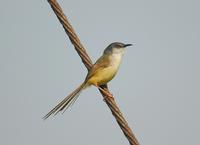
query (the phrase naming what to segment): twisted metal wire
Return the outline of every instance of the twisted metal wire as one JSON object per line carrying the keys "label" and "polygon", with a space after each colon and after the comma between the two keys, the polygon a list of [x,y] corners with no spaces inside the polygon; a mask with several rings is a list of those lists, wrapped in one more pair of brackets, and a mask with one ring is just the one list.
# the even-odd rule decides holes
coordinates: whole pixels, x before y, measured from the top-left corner
{"label": "twisted metal wire", "polygon": [[63,12],[60,6],[57,2],[56,0],[48,0],[49,4],[50,2],[51,7],[59,20],[68,36],[73,45],[74,45],[75,49],[79,55],[81,57],[82,61],[89,71],[92,66],[92,62],[90,58],[86,52],[86,49],[85,51],[84,47],[81,43],[78,37],[73,29],[73,28],[69,22],[68,22],[67,18]]}
{"label": "twisted metal wire", "polygon": [[[90,70],[92,66],[92,62],[86,51],[84,47],[81,43],[78,37],[70,24],[67,19],[61,8],[57,2],[56,0],[48,0],[49,3],[54,12],[62,25],[70,40],[73,45],[74,45],[75,49],[80,57],[82,61],[88,70],[88,71]],[[109,92],[107,85],[104,85],[100,87],[106,91],[103,91],[99,89],[106,103],[110,109],[117,122],[124,134],[127,138],[130,144],[131,145],[139,145],[139,143],[133,133],[127,122],[123,116],[114,99],[111,97],[109,97],[113,95]]]}

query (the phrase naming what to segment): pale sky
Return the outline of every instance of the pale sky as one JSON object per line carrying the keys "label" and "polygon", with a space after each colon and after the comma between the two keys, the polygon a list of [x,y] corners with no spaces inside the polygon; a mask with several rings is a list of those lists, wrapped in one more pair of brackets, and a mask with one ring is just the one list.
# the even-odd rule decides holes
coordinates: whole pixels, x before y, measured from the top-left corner
{"label": "pale sky", "polygon": [[[127,48],[121,67],[116,77],[109,83],[109,87],[114,96],[116,101],[141,145],[199,145],[200,123],[200,105],[200,56],[200,26],[200,1],[172,0],[165,1],[161,0],[144,1],[130,0],[119,1],[113,0],[103,0],[99,1],[89,0],[82,1],[74,0],[58,0],[61,6],[85,47],[93,62],[100,57],[105,47],[116,40],[126,43],[135,43],[132,47]],[[0,112],[1,116],[0,131],[0,145],[7,145],[76,145],[129,145],[128,141],[124,136],[97,89],[92,87],[82,92],[75,104],[63,114],[59,114],[45,121],[41,120],[43,116],[82,82],[87,73],[85,68],[49,5],[47,1],[23,0],[19,1],[3,0],[0,6],[0,15],[1,21],[0,26],[0,65],[1,69],[0,78]]]}

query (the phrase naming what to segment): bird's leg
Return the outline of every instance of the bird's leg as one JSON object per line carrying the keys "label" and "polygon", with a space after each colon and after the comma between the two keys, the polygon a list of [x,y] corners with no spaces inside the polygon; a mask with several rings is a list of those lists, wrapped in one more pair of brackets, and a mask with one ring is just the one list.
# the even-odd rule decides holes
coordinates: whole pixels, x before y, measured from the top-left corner
{"label": "bird's leg", "polygon": [[104,93],[106,94],[106,97],[110,97],[109,98],[114,100],[114,99],[113,95],[109,93],[105,90],[101,88],[101,87],[96,84],[93,84]]}

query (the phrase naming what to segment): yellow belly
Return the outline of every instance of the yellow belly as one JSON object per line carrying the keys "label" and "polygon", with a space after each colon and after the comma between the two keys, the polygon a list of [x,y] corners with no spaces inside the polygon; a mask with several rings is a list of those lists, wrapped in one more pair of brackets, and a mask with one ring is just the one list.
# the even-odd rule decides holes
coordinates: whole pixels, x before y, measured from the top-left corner
{"label": "yellow belly", "polygon": [[117,68],[112,66],[108,66],[110,67],[107,67],[103,69],[96,72],[95,75],[92,76],[88,81],[89,84],[93,84],[102,85],[107,83],[111,80],[112,80],[115,75],[117,71]]}
{"label": "yellow belly", "polygon": [[113,78],[116,74],[118,70],[121,60],[122,55],[121,54],[118,54],[114,55],[108,56],[109,61],[109,65],[105,67],[99,67],[98,69],[98,66],[96,71],[94,71],[94,72],[87,82],[89,86],[90,85],[93,85],[91,84],[98,85],[103,85],[107,83],[111,80],[113,79]]}

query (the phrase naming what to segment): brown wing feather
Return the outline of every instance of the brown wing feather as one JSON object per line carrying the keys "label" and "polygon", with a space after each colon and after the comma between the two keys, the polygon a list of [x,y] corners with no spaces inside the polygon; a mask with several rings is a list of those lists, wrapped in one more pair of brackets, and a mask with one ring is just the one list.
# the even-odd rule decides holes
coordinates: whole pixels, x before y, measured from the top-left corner
{"label": "brown wing feather", "polygon": [[109,64],[109,57],[106,55],[104,55],[100,57],[92,67],[87,76],[86,75],[86,79],[85,79],[87,83],[87,79],[88,80],[95,74],[97,74],[95,73],[99,71],[99,70],[109,66],[110,62]]}

